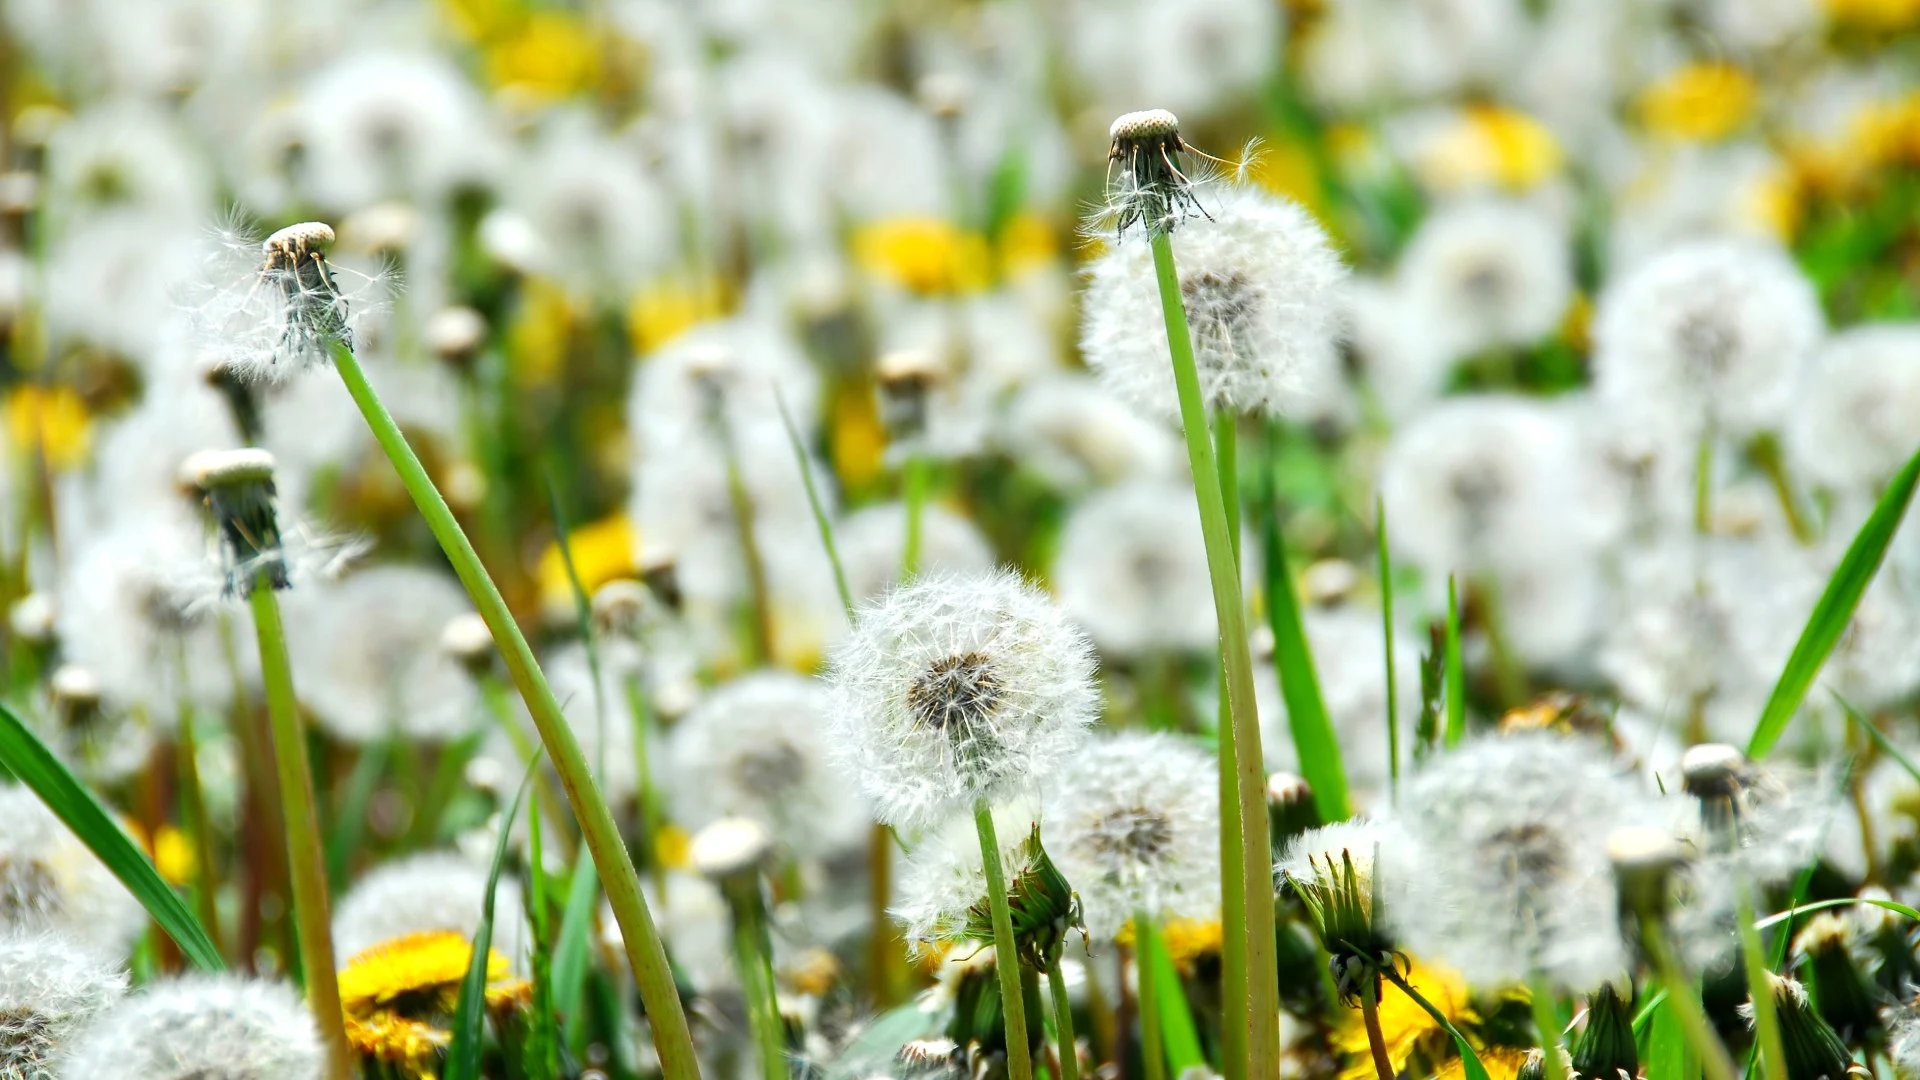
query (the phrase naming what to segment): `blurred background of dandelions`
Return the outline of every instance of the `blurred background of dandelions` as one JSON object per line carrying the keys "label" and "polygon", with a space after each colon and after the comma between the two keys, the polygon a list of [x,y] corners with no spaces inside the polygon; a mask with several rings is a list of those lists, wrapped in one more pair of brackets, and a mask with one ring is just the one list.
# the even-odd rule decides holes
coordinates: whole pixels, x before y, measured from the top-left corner
{"label": "blurred background of dandelions", "polygon": [[[0,1080],[404,1077],[1049,1080],[1504,1077],[1920,1077],[1920,557],[1903,517],[1920,448],[1920,0],[336,0],[5,0],[0,23],[0,702],[30,736],[0,737]],[[22,756],[37,741],[133,844],[105,847]],[[155,887],[206,933],[205,951],[162,928]],[[435,491],[478,554],[467,559],[426,516]],[[414,477],[366,402],[375,399],[420,461]],[[531,687],[513,629],[529,642],[554,708]],[[1258,904],[1273,871],[1272,970]]]}

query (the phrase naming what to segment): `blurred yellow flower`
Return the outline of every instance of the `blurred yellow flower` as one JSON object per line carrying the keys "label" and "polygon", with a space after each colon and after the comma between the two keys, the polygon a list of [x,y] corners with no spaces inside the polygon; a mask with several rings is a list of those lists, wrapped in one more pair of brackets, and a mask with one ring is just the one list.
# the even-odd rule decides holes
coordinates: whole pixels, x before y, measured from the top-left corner
{"label": "blurred yellow flower", "polygon": [[1325,226],[1330,219],[1325,193],[1311,153],[1305,143],[1295,138],[1266,143],[1251,163],[1250,177],[1263,188],[1299,203],[1306,208]]}
{"label": "blurred yellow flower", "polygon": [[163,879],[176,886],[185,886],[192,881],[196,865],[195,855],[191,843],[179,829],[171,825],[161,825],[154,838],[152,852],[156,869]]}
{"label": "blurred yellow flower", "polygon": [[691,838],[686,830],[670,823],[662,825],[656,830],[654,838],[654,854],[661,866],[672,869],[689,870],[692,864],[690,856]]}
{"label": "blurred yellow flower", "polygon": [[598,40],[579,15],[563,11],[543,10],[528,14],[484,46],[483,65],[488,82],[497,88],[510,89],[542,99],[558,99],[591,89],[598,77],[600,56]]}
{"label": "blurred yellow flower", "polygon": [[[1504,1048],[1476,1050],[1481,1062],[1485,1067],[1490,1080],[1514,1080],[1525,1063],[1528,1051]],[[1433,1080],[1465,1080],[1466,1075],[1464,1061],[1457,1057],[1442,1065],[1434,1075]]]}
{"label": "blurred yellow flower", "polygon": [[1655,134],[1686,141],[1714,141],[1724,138],[1743,128],[1753,116],[1759,90],[1753,77],[1737,67],[1719,62],[1688,64],[1642,90],[1637,104],[1642,125]]}
{"label": "blurred yellow flower", "polygon": [[723,282],[714,277],[671,276],[652,282],[637,290],[627,310],[630,344],[637,355],[645,356],[696,325],[725,315],[731,306]]}
{"label": "blurred yellow flower", "polygon": [[1802,213],[1802,193],[1796,170],[1782,166],[1774,169],[1742,193],[1744,217],[1762,225],[1775,237],[1784,242],[1791,241],[1798,228]]}
{"label": "blurred yellow flower", "polygon": [[[615,513],[576,528],[567,536],[567,549],[583,590],[590,595],[603,584],[616,579],[638,576],[635,560],[638,536],[625,514]],[[556,541],[550,543],[539,559],[536,574],[543,606],[548,610],[569,611],[573,609],[573,590],[560,544]]]}
{"label": "blurred yellow flower", "polygon": [[[473,953],[471,943],[462,935],[446,931],[426,931],[392,939],[354,956],[339,974],[339,990],[350,1044],[361,1055],[402,1065],[421,1076],[432,1055],[450,1042],[450,1034],[434,1021],[453,1012]],[[497,951],[487,950],[485,1005],[496,1011],[524,1006],[531,1000],[531,984],[512,977],[507,959]]]}
{"label": "blurred yellow flower", "polygon": [[1824,7],[1833,22],[1870,30],[1889,31],[1907,28],[1920,21],[1920,0],[1824,0]]}
{"label": "blurred yellow flower", "polygon": [[5,403],[7,428],[16,451],[26,454],[41,453],[50,468],[58,470],[75,466],[85,461],[90,445],[91,421],[85,403],[77,392],[66,386],[44,387],[20,384],[9,391]]}
{"label": "blurred yellow flower", "polygon": [[1416,155],[1416,169],[1428,186],[1444,192],[1489,185],[1524,191],[1556,175],[1564,159],[1556,140],[1544,126],[1528,114],[1497,105],[1483,104],[1463,108],[1455,121],[1438,132]]}
{"label": "blurred yellow flower", "polygon": [[829,451],[835,471],[845,489],[858,490],[875,482],[881,474],[887,437],[879,416],[875,392],[870,384],[862,382],[844,387],[834,395],[830,417]]}
{"label": "blurred yellow flower", "polygon": [[990,283],[990,252],[984,238],[939,217],[903,216],[880,220],[858,228],[852,240],[856,260],[867,271],[920,295],[941,295],[982,290]]}
{"label": "blurred yellow flower", "polygon": [[[1429,1014],[1396,986],[1384,983],[1379,1003],[1378,1014],[1389,1061],[1396,1071],[1403,1070],[1417,1048],[1436,1046],[1439,1040],[1449,1038]],[[1456,1027],[1476,1022],[1464,982],[1453,972],[1414,963],[1405,980]],[[1352,1064],[1342,1074],[1342,1080],[1367,1080],[1375,1075],[1361,1009],[1346,1009],[1334,1037],[1335,1046]]]}
{"label": "blurred yellow flower", "polygon": [[551,384],[564,368],[575,326],[575,312],[566,291],[555,282],[533,277],[524,283],[518,308],[507,331],[509,371],[513,381],[520,386],[539,386]]}
{"label": "blurred yellow flower", "polygon": [[998,239],[998,259],[1002,275],[1011,278],[1030,271],[1056,265],[1060,254],[1056,231],[1050,222],[1038,214],[1024,210],[1005,222]]}
{"label": "blurred yellow flower", "polygon": [[1182,975],[1191,976],[1200,960],[1208,956],[1219,954],[1222,946],[1222,923],[1218,920],[1181,918],[1168,921],[1162,928],[1162,936],[1172,962]]}

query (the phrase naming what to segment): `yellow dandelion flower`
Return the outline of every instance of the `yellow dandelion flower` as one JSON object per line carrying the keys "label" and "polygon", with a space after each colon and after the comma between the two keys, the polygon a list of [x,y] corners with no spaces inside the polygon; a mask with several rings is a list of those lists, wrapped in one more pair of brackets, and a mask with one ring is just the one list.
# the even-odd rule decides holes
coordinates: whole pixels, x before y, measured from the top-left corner
{"label": "yellow dandelion flower", "polygon": [[1893,31],[1908,28],[1920,21],[1920,0],[1824,0],[1824,6],[1828,15],[1833,22],[1870,31]]}
{"label": "yellow dandelion flower", "polygon": [[[1489,1080],[1514,1080],[1527,1059],[1527,1051],[1501,1047],[1476,1051],[1481,1062],[1485,1067]],[[1433,1080],[1465,1080],[1466,1074],[1464,1060],[1456,1056],[1440,1067],[1434,1075]]]}
{"label": "yellow dandelion flower", "polygon": [[835,471],[845,489],[857,491],[873,484],[881,475],[887,439],[878,411],[876,396],[870,384],[864,383],[849,384],[836,393],[832,401],[829,451]]}
{"label": "yellow dandelion flower", "polygon": [[923,216],[903,216],[878,221],[861,227],[852,239],[856,260],[866,271],[920,295],[941,295],[978,291],[989,286],[990,254],[985,239],[943,219]]}
{"label": "yellow dandelion flower", "polygon": [[386,1011],[366,1017],[346,1016],[344,1026],[349,1045],[359,1056],[399,1065],[409,1074],[419,1077],[431,1077],[428,1068],[451,1043],[451,1032],[424,1021],[409,1019]]}
{"label": "yellow dandelion flower", "polygon": [[1737,67],[1719,61],[1690,64],[1645,88],[1639,96],[1638,111],[1642,124],[1652,133],[1684,141],[1717,141],[1745,127],[1754,114],[1759,89],[1753,77]]}
{"label": "yellow dandelion flower", "polygon": [[997,251],[998,263],[1002,276],[1016,278],[1033,271],[1057,265],[1060,255],[1057,230],[1045,217],[1029,211],[1022,211],[1007,221],[998,236]]}
{"label": "yellow dandelion flower", "polygon": [[[1431,1016],[1402,991],[1390,983],[1383,985],[1378,1012],[1388,1060],[1397,1072],[1404,1068],[1417,1049],[1435,1046],[1439,1040],[1449,1038]],[[1465,983],[1451,971],[1415,963],[1406,981],[1456,1027],[1476,1022]],[[1334,1035],[1334,1045],[1352,1064],[1342,1075],[1342,1080],[1363,1080],[1374,1075],[1367,1035],[1360,1009],[1346,1010]]]}
{"label": "yellow dandelion flower", "polygon": [[519,307],[507,330],[509,375],[516,384],[524,388],[552,384],[564,368],[578,320],[573,304],[563,287],[551,281],[535,278],[524,283]]}
{"label": "yellow dandelion flower", "polygon": [[171,825],[162,825],[157,831],[153,843],[153,857],[156,869],[164,880],[178,886],[185,886],[192,881],[196,865],[195,854],[191,843],[181,830]]}
{"label": "yellow dandelion flower", "polygon": [[825,949],[814,947],[805,951],[785,972],[789,984],[799,993],[812,996],[822,996],[829,992],[842,974],[839,963],[833,954]]}
{"label": "yellow dandelion flower", "polygon": [[[619,578],[637,577],[638,571],[634,561],[639,536],[624,513],[617,513],[577,527],[567,535],[567,549],[583,590],[590,595],[602,585]],[[550,543],[540,557],[535,573],[543,605],[550,610],[572,611],[573,588],[567,572],[566,560],[557,541]]]}
{"label": "yellow dandelion flower", "polygon": [[726,314],[731,306],[723,283],[718,278],[674,276],[645,285],[635,293],[627,309],[630,342],[636,354],[646,356],[693,327]]}
{"label": "yellow dandelion flower", "polygon": [[691,870],[692,866],[690,854],[691,838],[689,832],[671,823],[661,825],[654,834],[654,853],[660,864],[669,869]]}
{"label": "yellow dandelion flower", "polygon": [[1180,918],[1168,921],[1162,928],[1162,936],[1169,955],[1177,970],[1184,976],[1192,976],[1199,962],[1207,957],[1220,955],[1222,945],[1222,925],[1220,920]]}
{"label": "yellow dandelion flower", "polygon": [[66,386],[43,387],[32,385],[18,385],[9,392],[5,404],[7,428],[17,452],[42,454],[49,468],[60,470],[82,464],[90,449],[91,419],[84,401],[76,391]]}
{"label": "yellow dandelion flower", "polygon": [[[472,958],[472,944],[462,935],[448,931],[428,931],[404,935],[363,951],[352,958],[337,978],[345,1014],[366,1019],[385,1012],[419,1018],[437,1013],[451,1013],[457,1005],[460,986]],[[506,957],[490,948],[487,960],[486,1005],[494,1009],[509,1008],[529,1001],[531,987],[526,981],[513,978]]]}
{"label": "yellow dandelion flower", "polygon": [[1482,104],[1463,108],[1455,121],[1439,131],[1416,153],[1415,168],[1424,182],[1434,190],[1449,191],[1494,185],[1516,190],[1530,189],[1557,174],[1563,159],[1558,143],[1544,126],[1526,113],[1496,105]]}
{"label": "yellow dandelion flower", "polygon": [[1803,192],[1796,170],[1783,166],[1772,170],[1742,193],[1742,211],[1745,218],[1758,224],[1782,242],[1790,242],[1796,233],[1803,215]]}
{"label": "yellow dandelion flower", "polygon": [[525,94],[537,100],[554,100],[580,93],[592,87],[598,79],[600,52],[598,41],[579,15],[561,11],[544,10],[531,13],[485,47],[483,65],[488,80],[492,86]]}

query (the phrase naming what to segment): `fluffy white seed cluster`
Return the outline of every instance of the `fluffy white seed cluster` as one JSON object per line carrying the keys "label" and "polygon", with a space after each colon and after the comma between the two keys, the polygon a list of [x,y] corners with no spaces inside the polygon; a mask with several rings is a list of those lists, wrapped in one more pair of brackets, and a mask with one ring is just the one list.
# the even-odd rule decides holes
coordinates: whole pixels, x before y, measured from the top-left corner
{"label": "fluffy white seed cluster", "polygon": [[[1306,371],[1331,366],[1341,331],[1339,292],[1348,272],[1320,226],[1298,204],[1245,187],[1224,185],[1203,190],[1200,196],[1210,218],[1192,218],[1173,234],[1172,241],[1203,399],[1213,412],[1282,415],[1296,404]],[[1079,342],[1089,364],[1118,395],[1149,414],[1176,418],[1178,407],[1152,257],[1145,240],[1118,243],[1090,265]]]}
{"label": "fluffy white seed cluster", "polygon": [[113,956],[124,956],[146,926],[147,916],[138,901],[30,789],[18,785],[0,788],[0,848],[0,930],[57,932]]}
{"label": "fluffy white seed cluster", "polygon": [[1081,742],[1099,707],[1091,645],[1042,593],[1010,572],[973,575],[936,575],[919,578],[859,612],[850,636],[833,650],[827,676],[833,695],[829,734],[833,757],[871,803],[880,821],[908,829],[932,826],[979,801],[1006,797],[1031,785],[1049,783]]}
{"label": "fluffy white seed cluster", "polygon": [[1091,494],[1073,509],[1063,530],[1052,574],[1060,604],[1090,635],[1105,656],[1135,658],[1158,653],[1204,651],[1215,642],[1216,624],[1200,522],[1192,489],[1164,482],[1140,481],[1113,486]]}
{"label": "fluffy white seed cluster", "polygon": [[1920,323],[1868,324],[1839,333],[1830,338],[1809,370],[1787,427],[1788,441],[1803,476],[1835,492],[1862,501],[1871,498],[1920,446]]}
{"label": "fluffy white seed cluster", "polygon": [[60,1058],[72,1047],[75,1034],[127,991],[128,973],[102,954],[59,935],[14,930],[0,935],[0,1076],[22,1080],[49,1080],[57,1075]]}
{"label": "fluffy white seed cluster", "polygon": [[1220,903],[1218,771],[1213,757],[1195,746],[1168,735],[1125,733],[1094,741],[1047,791],[1045,810],[1048,849],[1057,867],[1080,895],[1089,935],[1107,941],[1137,912],[1156,919],[1213,917]]}
{"label": "fluffy white seed cluster", "polygon": [[311,1013],[289,985],[225,976],[194,976],[153,984],[102,1015],[78,1040],[64,1075],[105,1080],[203,1080],[208,1077],[274,1078],[278,1080],[320,1080],[324,1058]]}
{"label": "fluffy white seed cluster", "polygon": [[1438,339],[1437,346],[1448,358],[1464,358],[1489,349],[1529,345],[1547,335],[1559,322],[1574,294],[1571,252],[1563,227],[1544,211],[1530,204],[1508,200],[1476,199],[1441,205],[1425,218],[1410,240],[1395,270],[1395,285],[1428,335]]}
{"label": "fluffy white seed cluster", "polygon": [[1444,755],[1407,785],[1395,812],[1407,837],[1405,869],[1390,876],[1388,917],[1398,938],[1412,953],[1455,968],[1474,986],[1501,986],[1543,980],[1578,993],[1620,976],[1631,960],[1620,931],[1607,836],[1618,828],[1659,823],[1665,815],[1637,782],[1613,763],[1606,749],[1582,739],[1535,735],[1484,739]]}
{"label": "fluffy white seed cluster", "polygon": [[[873,600],[900,581],[903,568],[907,526],[905,505],[893,500],[865,507],[847,516],[834,528],[835,541],[850,592],[856,602]],[[928,504],[922,510],[919,569],[926,572],[975,573],[990,571],[996,562],[986,539],[970,520],[938,504]]]}
{"label": "fluffy white seed cluster", "polygon": [[[933,952],[939,945],[962,940],[973,907],[987,897],[986,879],[977,827],[971,817],[952,819],[916,847],[902,870],[898,896],[889,913],[901,924],[907,944],[918,956]],[[992,810],[999,844],[1003,881],[1012,883],[1022,869],[1021,850],[1040,809],[1028,799],[1018,799]],[[1052,856],[1051,838],[1042,836]]]}
{"label": "fluffy white seed cluster", "polygon": [[[489,869],[460,854],[428,851],[383,864],[362,876],[335,904],[332,928],[337,962],[343,967],[361,952],[403,935],[431,931],[449,931],[470,939],[481,918]],[[492,949],[508,959],[516,971],[525,972],[530,938],[518,880],[504,873],[497,885]]]}
{"label": "fluffy white seed cluster", "polygon": [[1675,247],[1615,280],[1600,297],[1593,327],[1595,383],[1601,400],[1631,416],[1684,435],[1709,428],[1728,436],[1743,437],[1775,425],[1785,414],[1796,380],[1824,333],[1825,321],[1812,285],[1778,248],[1736,240],[1702,240]]}
{"label": "fluffy white seed cluster", "polygon": [[828,764],[826,745],[830,698],[828,689],[816,680],[783,671],[760,671],[737,678],[715,690],[671,730],[665,749],[664,783],[674,821],[693,831],[726,817],[743,816],[762,823],[788,851],[801,856],[828,855],[860,841],[868,820],[863,806]]}

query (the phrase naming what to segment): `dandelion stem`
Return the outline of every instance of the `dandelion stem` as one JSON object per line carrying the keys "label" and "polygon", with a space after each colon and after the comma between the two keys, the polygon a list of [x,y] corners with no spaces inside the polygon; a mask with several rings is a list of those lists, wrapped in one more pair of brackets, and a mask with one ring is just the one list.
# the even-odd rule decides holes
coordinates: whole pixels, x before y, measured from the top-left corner
{"label": "dandelion stem", "polygon": [[1056,952],[1048,966],[1049,991],[1055,1016],[1056,1042],[1058,1051],[1060,1080],[1079,1080],[1076,1036],[1070,1001],[1067,994],[1060,957]]}
{"label": "dandelion stem", "polygon": [[747,1002],[750,1028],[758,1051],[766,1080],[787,1080],[785,1037],[775,998],[761,888],[757,871],[751,871],[726,882],[725,887],[733,915],[735,960]]}
{"label": "dandelion stem", "polygon": [[216,949],[220,949],[222,940],[218,915],[218,898],[219,882],[214,861],[211,824],[208,820],[197,761],[198,744],[194,722],[194,708],[183,700],[178,710],[177,777],[181,815],[191,841],[194,863],[194,891],[198,915]]}
{"label": "dandelion stem", "polygon": [[1372,1058],[1379,1080],[1395,1080],[1395,1072],[1387,1052],[1378,1009],[1378,983],[1370,977],[1362,979],[1361,996],[1362,1013]]}
{"label": "dandelion stem", "polygon": [[1713,456],[1713,433],[1710,427],[1702,432],[1696,452],[1695,465],[1695,485],[1693,513],[1695,532],[1703,537],[1712,532],[1711,508]]}
{"label": "dandelion stem", "polygon": [[1786,467],[1778,438],[1770,434],[1763,434],[1755,440],[1751,448],[1751,457],[1769,481],[1789,528],[1796,540],[1803,546],[1812,544],[1816,538],[1812,524],[1805,515]]}
{"label": "dandelion stem", "polygon": [[1391,561],[1388,548],[1387,519],[1383,497],[1376,495],[1376,534],[1379,584],[1381,599],[1386,698],[1386,723],[1390,795],[1397,796],[1400,768],[1397,679],[1394,653],[1395,647]]}
{"label": "dandelion stem", "polygon": [[1746,978],[1753,1007],[1756,1043],[1766,1080],[1786,1080],[1787,1074],[1784,1046],[1765,950],[1754,922],[1754,913],[1750,898],[1743,892],[1737,907],[1736,917]]}
{"label": "dandelion stem", "polygon": [[902,564],[902,580],[909,579],[920,570],[923,540],[924,511],[930,483],[930,467],[925,455],[917,452],[908,456],[903,466],[903,496],[906,514]]}
{"label": "dandelion stem", "polygon": [[[1218,744],[1221,821],[1222,928],[1245,926],[1245,850],[1241,841],[1243,827],[1238,789],[1237,752],[1231,734],[1233,723],[1230,691],[1224,666],[1218,676],[1218,710],[1216,730]],[[1221,491],[1229,522],[1239,521],[1238,502],[1237,437],[1231,418],[1215,418],[1214,440]],[[1223,1001],[1245,1001],[1249,982],[1245,935],[1228,930],[1223,933],[1222,964]],[[1224,1080],[1246,1080],[1246,1026],[1227,1022],[1222,1025],[1222,1059]],[[1239,529],[1231,529],[1228,536],[1233,548],[1236,582],[1239,568]],[[1143,941],[1140,955],[1144,958],[1148,956]]]}
{"label": "dandelion stem", "polygon": [[1149,920],[1136,913],[1134,925],[1134,958],[1141,1039],[1141,1055],[1145,1080],[1166,1080],[1166,1061],[1160,999],[1152,963],[1153,926]]}
{"label": "dandelion stem", "polygon": [[641,831],[641,840],[654,884],[657,896],[665,896],[665,868],[656,846],[661,816],[650,770],[650,709],[640,673],[632,670],[623,677],[623,686],[633,730],[634,752],[637,782],[638,824]]}
{"label": "dandelion stem", "polygon": [[352,351],[336,340],[332,350],[336,368],[382,450],[390,460],[488,626],[552,760],[612,907],[654,1036],[666,1080],[698,1080],[698,1066],[686,1018],[660,939],[641,893],[638,875],[605,801],[589,771],[579,744],[517,623],[449,507],[367,379]]}
{"label": "dandelion stem", "polygon": [[995,963],[1001,995],[1007,1047],[1009,1080],[1033,1080],[1023,992],[1020,981],[1018,956],[999,844],[989,804],[983,799],[975,803],[974,814],[980,843],[995,945]]}
{"label": "dandelion stem", "polygon": [[267,701],[273,751],[286,818],[286,841],[300,956],[307,996],[329,1054],[328,1076],[343,1080],[351,1075],[353,1058],[346,1036],[336,974],[323,856],[305,734],[299,719],[279,607],[273,590],[263,579],[252,583],[250,601]]}
{"label": "dandelion stem", "polygon": [[[1236,925],[1224,925],[1225,941],[1243,940],[1248,977],[1244,993],[1225,1002],[1229,1022],[1245,1032],[1244,1071],[1227,1075],[1263,1080],[1277,1074],[1277,991],[1269,824],[1264,801],[1264,775],[1246,619],[1233,552],[1233,524],[1229,521],[1218,475],[1170,239],[1165,230],[1153,230],[1150,239],[1191,474],[1194,480],[1216,611],[1231,723],[1221,734],[1222,764],[1234,769],[1234,812],[1240,823],[1240,882],[1223,882],[1231,893],[1236,885],[1245,898]],[[1230,760],[1223,748],[1232,743]]]}
{"label": "dandelion stem", "polygon": [[1567,1062],[1562,1058],[1561,1042],[1562,1026],[1555,1010],[1553,995],[1545,984],[1537,980],[1531,988],[1530,999],[1534,1020],[1538,1030],[1543,1058],[1544,1077],[1548,1080],[1567,1080]]}
{"label": "dandelion stem", "polygon": [[740,552],[749,585],[752,637],[756,662],[769,663],[774,659],[774,633],[770,591],[763,558],[757,542],[756,516],[751,494],[747,487],[737,448],[723,410],[715,410],[725,458],[726,484]]}
{"label": "dandelion stem", "polygon": [[1657,921],[1643,917],[1641,921],[1641,941],[1667,989],[1667,1006],[1673,1010],[1688,1043],[1700,1060],[1706,1080],[1735,1080],[1736,1072],[1732,1059],[1713,1029],[1694,985],[1679,967]]}
{"label": "dandelion stem", "polygon": [[1450,575],[1448,581],[1446,629],[1444,644],[1444,662],[1445,714],[1444,745],[1450,749],[1458,745],[1465,735],[1465,699],[1464,668],[1461,644],[1461,621],[1456,578]]}

